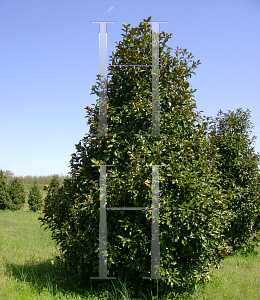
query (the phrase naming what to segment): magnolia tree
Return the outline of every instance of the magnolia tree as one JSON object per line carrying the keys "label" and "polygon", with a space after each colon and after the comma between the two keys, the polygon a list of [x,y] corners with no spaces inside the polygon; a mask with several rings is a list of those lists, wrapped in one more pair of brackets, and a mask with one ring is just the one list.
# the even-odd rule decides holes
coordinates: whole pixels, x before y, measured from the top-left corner
{"label": "magnolia tree", "polygon": [[[61,251],[61,260],[69,272],[76,274],[78,280],[84,283],[90,281],[90,277],[100,277],[100,263],[99,243],[100,233],[99,228],[101,220],[100,185],[101,165],[108,165],[105,170],[107,200],[106,207],[142,207],[148,209],[140,210],[106,210],[107,246],[107,258],[105,253],[108,276],[128,278],[127,284],[136,292],[146,291],[150,286],[150,281],[142,278],[152,276],[151,260],[154,264],[155,252],[151,245],[155,240],[155,236],[159,237],[159,256],[157,251],[157,260],[153,268],[157,267],[157,275],[167,277],[158,281],[161,291],[165,292],[174,289],[184,289],[207,279],[209,266],[218,265],[221,258],[231,251],[224,238],[223,232],[229,225],[233,214],[227,210],[227,198],[222,189],[217,163],[220,157],[215,146],[207,137],[207,129],[210,121],[195,111],[196,105],[193,95],[195,91],[188,82],[200,62],[193,61],[193,56],[185,49],[176,49],[173,57],[167,43],[171,35],[164,32],[157,34],[151,28],[150,17],[134,28],[130,28],[130,24],[123,24],[122,40],[117,43],[115,52],[110,56],[111,67],[108,74],[107,89],[107,135],[103,136],[99,135],[100,121],[99,111],[100,107],[100,73],[97,77],[97,84],[93,86],[92,91],[98,98],[92,108],[86,107],[88,122],[90,126],[89,132],[76,146],[76,152],[72,154],[70,177],[55,193],[49,193],[45,201],[44,217],[39,219],[49,228]],[[154,197],[157,191],[153,178],[158,169],[159,187],[159,202],[156,208]],[[160,123],[159,134],[154,134],[154,129],[158,129],[155,119]],[[160,110],[154,95],[157,91],[160,102]],[[156,85],[156,68],[151,66],[159,62]],[[154,233],[152,227],[159,224],[159,229]],[[159,220],[154,217],[156,212],[159,216]],[[158,111],[159,118],[153,112]],[[156,55],[154,49],[160,50]]]}

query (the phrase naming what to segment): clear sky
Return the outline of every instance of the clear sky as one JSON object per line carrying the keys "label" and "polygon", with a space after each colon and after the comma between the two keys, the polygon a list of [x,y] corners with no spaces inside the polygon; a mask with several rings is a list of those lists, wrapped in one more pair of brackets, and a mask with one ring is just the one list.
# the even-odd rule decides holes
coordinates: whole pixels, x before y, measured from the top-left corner
{"label": "clear sky", "polygon": [[[99,25],[89,23],[93,21],[115,21],[116,23],[107,25],[107,63],[112,52],[115,48],[115,42],[122,39],[122,22],[136,26],[145,19],[152,15],[152,21],[169,21],[160,25],[160,30],[173,34],[167,45],[174,49],[178,46],[186,49],[194,55],[194,60],[200,59],[201,63],[190,82],[197,91],[195,95],[197,110],[204,111],[204,115],[215,117],[220,109],[225,112],[239,108],[251,110],[254,126],[253,133],[260,137],[260,99],[259,95],[260,77],[260,0],[182,0],[163,0],[159,1],[149,0],[116,1],[104,0],[0,0],[0,169],[13,171],[16,176],[61,174],[66,175],[69,170],[70,155],[75,151],[75,146],[89,130],[84,108],[97,100],[94,95],[90,95],[91,87],[96,81],[96,76],[99,72]],[[256,152],[260,152],[260,140],[258,137],[255,146]]]}

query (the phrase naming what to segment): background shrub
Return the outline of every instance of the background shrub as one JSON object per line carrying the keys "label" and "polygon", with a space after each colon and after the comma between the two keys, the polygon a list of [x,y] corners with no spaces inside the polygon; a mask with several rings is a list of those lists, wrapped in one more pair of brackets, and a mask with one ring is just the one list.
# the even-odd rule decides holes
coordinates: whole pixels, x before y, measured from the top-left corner
{"label": "background shrub", "polygon": [[218,164],[218,169],[221,173],[221,186],[228,197],[228,210],[233,211],[233,219],[231,223],[231,227],[225,230],[225,236],[234,250],[241,248],[245,243],[249,246],[257,233],[256,229],[259,223],[260,205],[260,194],[259,177],[260,155],[255,153],[253,143],[256,138],[254,135],[252,139],[249,138],[252,131],[253,126],[250,120],[251,114],[249,110],[244,111],[240,108],[235,111],[228,111],[228,113],[224,113],[220,110],[211,127],[210,135],[213,143],[218,147],[221,157]]}
{"label": "background shrub", "polygon": [[3,210],[8,208],[8,204],[10,201],[10,199],[8,191],[7,178],[4,171],[0,170],[0,209]]}
{"label": "background shrub", "polygon": [[35,181],[30,189],[28,197],[28,202],[30,210],[34,211],[38,211],[42,209],[43,203],[43,199],[41,193],[40,188],[36,181]]}
{"label": "background shrub", "polygon": [[11,182],[8,187],[9,198],[9,202],[7,204],[7,208],[11,210],[16,210],[21,209],[21,208],[25,202],[26,196],[24,185],[19,178],[14,178]]}

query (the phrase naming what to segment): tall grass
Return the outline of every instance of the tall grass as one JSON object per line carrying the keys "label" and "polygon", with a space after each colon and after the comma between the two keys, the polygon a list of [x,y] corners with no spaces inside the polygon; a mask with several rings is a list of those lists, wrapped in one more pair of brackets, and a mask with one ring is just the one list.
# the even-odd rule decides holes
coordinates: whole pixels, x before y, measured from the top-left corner
{"label": "tall grass", "polygon": [[[160,295],[153,297],[149,294],[139,295],[135,295],[133,291],[127,289],[125,284],[116,280],[94,285],[94,281],[84,288],[77,286],[71,279],[68,274],[62,272],[56,258],[59,254],[58,248],[51,238],[51,232],[42,228],[37,218],[43,213],[20,210],[15,212],[7,211],[0,211],[0,299],[12,300],[49,299],[146,299],[161,299]],[[227,257],[223,260],[223,267],[217,270],[211,270],[212,281],[202,286],[198,287],[196,291],[191,294],[170,296],[170,299],[260,299],[260,245],[258,244],[255,252],[249,253],[246,257],[241,251],[233,254]]]}

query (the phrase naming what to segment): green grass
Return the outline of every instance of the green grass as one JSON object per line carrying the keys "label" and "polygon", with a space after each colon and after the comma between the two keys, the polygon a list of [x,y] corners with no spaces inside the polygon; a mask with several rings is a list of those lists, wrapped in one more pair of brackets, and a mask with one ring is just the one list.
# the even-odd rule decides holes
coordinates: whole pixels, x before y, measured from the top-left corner
{"label": "green grass", "polygon": [[[15,212],[7,211],[0,211],[0,299],[12,300],[69,299],[137,299],[153,299],[148,295],[144,296],[135,297],[128,291],[124,285],[116,280],[106,285],[95,287],[91,290],[91,286],[87,287],[87,292],[72,283],[67,275],[59,273],[56,257],[59,253],[54,241],[52,240],[50,231],[45,231],[40,225],[38,218],[42,213],[20,210]],[[260,299],[260,244],[256,248],[256,252],[252,253],[247,256],[242,255],[240,251],[225,258],[220,269],[210,270],[212,281],[198,288],[198,291],[192,295],[178,297],[178,299],[233,299],[237,300],[241,299]],[[153,298],[161,300],[160,296]],[[174,299],[173,296],[169,299]]]}

